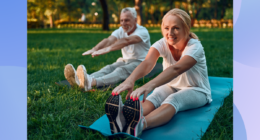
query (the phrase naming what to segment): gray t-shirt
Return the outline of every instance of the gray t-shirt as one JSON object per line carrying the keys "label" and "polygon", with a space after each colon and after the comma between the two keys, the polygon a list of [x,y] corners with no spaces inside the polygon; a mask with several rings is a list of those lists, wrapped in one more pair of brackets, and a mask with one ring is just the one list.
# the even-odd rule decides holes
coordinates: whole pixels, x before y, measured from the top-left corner
{"label": "gray t-shirt", "polygon": [[123,59],[135,59],[143,61],[145,58],[149,50],[151,45],[150,41],[150,37],[147,29],[144,27],[137,24],[137,28],[136,29],[133,33],[128,36],[128,35],[121,27],[113,32],[114,33],[110,34],[118,39],[126,38],[127,37],[136,35],[139,36],[142,40],[142,42],[137,43],[126,46],[123,48],[121,50],[123,57]]}
{"label": "gray t-shirt", "polygon": [[[196,60],[197,62],[194,66],[174,79],[168,83],[167,84],[172,87],[179,89],[192,89],[205,93],[210,104],[211,101],[212,103],[211,91],[209,82],[208,78],[208,74],[207,70],[206,61],[204,50],[202,44],[196,39],[190,39],[187,44],[182,54],[180,59],[184,56],[186,55],[190,56]],[[173,57],[170,50],[166,40],[167,39],[163,38],[158,41],[151,46],[158,50],[159,54],[160,52],[160,57],[163,57],[163,70],[177,63]]]}

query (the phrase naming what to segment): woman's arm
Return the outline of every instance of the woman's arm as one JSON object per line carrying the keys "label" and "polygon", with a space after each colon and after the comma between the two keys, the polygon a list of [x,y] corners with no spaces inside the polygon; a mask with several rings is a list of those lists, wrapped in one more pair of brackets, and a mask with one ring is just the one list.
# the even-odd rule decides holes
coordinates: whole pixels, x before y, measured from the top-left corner
{"label": "woman's arm", "polygon": [[197,62],[195,59],[190,56],[185,56],[179,60],[176,64],[171,66],[166,69],[160,74],[155,78],[133,92],[132,93],[130,98],[136,100],[137,98],[138,100],[140,95],[144,94],[143,102],[146,98],[148,93],[150,93],[153,89],[169,82],[186,71],[193,67]]}
{"label": "woman's arm", "polygon": [[156,63],[160,55],[158,51],[154,48],[152,46],[149,50],[147,55],[144,61],[139,64],[128,78],[121,84],[113,90],[112,94],[119,94],[124,91],[127,90],[128,90],[128,93],[126,98],[128,98],[130,95],[132,93],[135,81],[146,75],[152,70]]}
{"label": "woman's arm", "polygon": [[134,82],[139,79],[148,74],[154,67],[160,55],[158,51],[154,48],[152,46],[149,50],[147,55],[144,61],[136,68],[135,69],[133,72],[126,80],[133,82]]}

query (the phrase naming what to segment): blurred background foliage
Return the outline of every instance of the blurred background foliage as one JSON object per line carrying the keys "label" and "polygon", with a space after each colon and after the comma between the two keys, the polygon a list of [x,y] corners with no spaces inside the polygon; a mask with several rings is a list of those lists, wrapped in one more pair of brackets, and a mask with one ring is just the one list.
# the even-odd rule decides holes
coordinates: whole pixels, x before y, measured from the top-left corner
{"label": "blurred background foliage", "polygon": [[[111,24],[119,24],[120,12],[125,7],[135,7],[137,11],[138,15],[138,24],[146,26],[152,25],[157,26],[161,23],[161,20],[164,14],[168,12],[171,9],[175,8],[179,8],[184,10],[191,16],[192,20],[192,27],[218,27],[222,28],[229,27],[233,28],[232,20],[233,16],[233,0],[167,0],[169,1],[155,0],[151,1],[147,0],[27,0],[27,16],[28,28],[36,28],[61,27],[62,24],[98,24],[95,26],[103,26]],[[109,30],[107,27],[105,30]],[[84,27],[89,27],[87,26],[81,26]]]}

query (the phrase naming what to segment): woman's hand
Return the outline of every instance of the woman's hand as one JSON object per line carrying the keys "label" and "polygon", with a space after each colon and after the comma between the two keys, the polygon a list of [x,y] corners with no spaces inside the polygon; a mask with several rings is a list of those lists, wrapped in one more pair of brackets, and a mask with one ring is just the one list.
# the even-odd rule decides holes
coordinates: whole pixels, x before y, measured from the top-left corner
{"label": "woman's hand", "polygon": [[110,47],[106,47],[106,48],[101,49],[92,53],[92,57],[105,54],[110,52],[111,48]]}
{"label": "woman's hand", "polygon": [[113,97],[115,95],[117,95],[126,90],[129,92],[127,94],[126,97],[127,100],[130,96],[130,95],[132,92],[134,88],[134,83],[132,82],[130,82],[126,80],[127,81],[125,81],[121,84],[115,88],[114,89],[112,92]]}
{"label": "woman's hand", "polygon": [[150,86],[146,84],[145,85],[137,89],[131,93],[130,98],[130,99],[134,99],[132,100],[134,101],[138,100],[141,95],[144,94],[143,98],[143,102],[145,102],[147,95],[153,90],[152,86]]}

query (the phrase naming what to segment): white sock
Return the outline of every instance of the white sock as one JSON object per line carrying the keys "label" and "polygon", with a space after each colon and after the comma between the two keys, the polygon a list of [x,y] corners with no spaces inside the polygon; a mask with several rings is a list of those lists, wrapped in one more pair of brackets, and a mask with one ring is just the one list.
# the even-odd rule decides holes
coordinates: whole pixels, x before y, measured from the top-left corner
{"label": "white sock", "polygon": [[89,74],[87,74],[87,78],[88,82],[87,89],[90,90],[92,89],[92,86],[91,86],[93,79]]}
{"label": "white sock", "polygon": [[145,124],[145,128],[144,131],[147,127],[147,123],[145,117],[143,115],[143,123]]}

